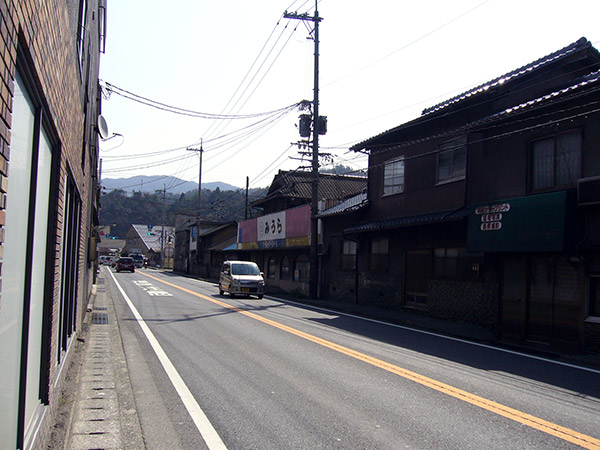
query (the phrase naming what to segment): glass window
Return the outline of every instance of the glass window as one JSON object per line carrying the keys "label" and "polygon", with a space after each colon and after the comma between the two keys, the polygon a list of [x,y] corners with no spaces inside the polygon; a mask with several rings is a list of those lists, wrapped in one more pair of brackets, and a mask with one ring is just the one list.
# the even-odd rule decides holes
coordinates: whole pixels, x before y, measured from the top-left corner
{"label": "glass window", "polygon": [[[37,410],[43,402],[47,402],[48,368],[41,364],[50,358],[42,352],[49,351],[49,344],[44,344],[43,330],[48,324],[44,322],[44,312],[52,281],[47,279],[49,246],[50,200],[52,165],[52,144],[42,125],[42,114],[28,94],[25,82],[17,71],[14,87],[10,149],[10,175],[8,179],[5,214],[4,258],[2,264],[2,286],[3,298],[11,301],[3,301],[0,310],[0,378],[3,384],[3,406],[0,410],[0,435],[18,443],[16,419],[19,415],[17,411],[22,407],[24,412],[25,432],[33,425]],[[20,372],[23,331],[28,333],[26,341],[27,370],[24,374]],[[24,392],[24,404],[20,403],[19,395]],[[21,384],[20,375],[24,375],[25,384]]]}
{"label": "glass window", "polygon": [[80,4],[80,9],[79,28],[77,36],[77,46],[80,64],[83,69],[84,55],[85,32],[86,27],[87,11],[87,0],[82,0]]}
{"label": "glass window", "polygon": [[388,238],[375,238],[377,239],[372,239],[370,244],[369,267],[370,271],[375,272],[386,272],[388,269],[388,256],[389,242]]}
{"label": "glass window", "polygon": [[539,190],[562,186],[574,186],[580,176],[581,168],[581,132],[577,130],[571,132],[554,136],[550,138],[534,142],[531,147],[531,190]]}
{"label": "glass window", "polygon": [[462,179],[464,179],[466,172],[467,148],[467,140],[466,136],[462,136],[439,146],[438,161],[438,170],[437,179],[438,183]]}
{"label": "glass window", "polygon": [[479,278],[481,271],[481,266],[483,262],[483,256],[480,254],[468,254],[466,248],[435,248],[433,252],[433,278],[438,279],[460,281],[473,281]]}
{"label": "glass window", "polygon": [[3,247],[4,255],[2,266],[2,301],[0,311],[0,378],[2,382],[2,408],[0,408],[0,435],[14,442],[18,441],[16,436],[19,399],[19,386],[22,328],[25,297],[28,221],[29,209],[24,206],[29,204],[30,193],[31,168],[33,160],[33,140],[35,124],[35,110],[28,95],[23,89],[23,84],[17,75],[14,90],[11,137],[10,174],[7,193],[5,235]]}
{"label": "glass window", "polygon": [[277,264],[275,257],[270,257],[267,264],[267,278],[272,279],[276,278],[275,277]]}
{"label": "glass window", "polygon": [[391,195],[404,192],[404,157],[402,157],[386,162],[384,168],[384,180],[383,195]]}
{"label": "glass window", "polygon": [[257,265],[251,261],[247,263],[235,263],[231,265],[231,275],[259,275],[260,271]]}
{"label": "glass window", "polygon": [[342,249],[341,270],[354,270],[356,267],[357,243],[354,241],[348,240],[344,240],[342,244]]}
{"label": "glass window", "polygon": [[588,316],[596,317],[600,317],[600,277],[589,277],[589,299]]}
{"label": "glass window", "polygon": [[280,267],[280,279],[289,279],[290,273],[290,266],[289,259],[287,256],[283,256]]}
{"label": "glass window", "polygon": [[309,280],[310,264],[308,256],[303,254],[298,256],[295,261],[294,266],[294,281],[301,281],[305,282]]}

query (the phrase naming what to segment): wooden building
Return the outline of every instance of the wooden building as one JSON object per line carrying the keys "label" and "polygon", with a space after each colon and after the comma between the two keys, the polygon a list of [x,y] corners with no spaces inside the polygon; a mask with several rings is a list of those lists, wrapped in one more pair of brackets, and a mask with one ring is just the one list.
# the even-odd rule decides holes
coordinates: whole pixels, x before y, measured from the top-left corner
{"label": "wooden building", "polygon": [[[264,273],[267,292],[280,291],[307,296],[309,291],[310,253],[311,238],[310,233],[311,212],[310,207],[312,188],[312,174],[308,172],[289,171],[280,171],[275,177],[265,197],[252,203],[252,207],[261,209],[260,216],[239,222],[236,251],[230,251],[230,259],[237,258],[256,262]],[[321,209],[327,209],[366,190],[367,181],[365,177],[319,174],[319,185],[318,196]],[[324,245],[320,245],[321,256],[326,250]]]}
{"label": "wooden building", "polygon": [[326,280],[322,293],[332,297],[353,290],[357,302],[395,309],[413,308],[437,317],[485,325],[506,341],[553,350],[600,353],[600,209],[600,147],[600,53],[583,37],[578,42],[423,111],[420,117],[357,144],[351,150],[369,154],[368,206],[348,213],[346,222],[337,215],[322,218],[324,229],[339,240],[327,261],[329,274],[341,269],[349,275]]}

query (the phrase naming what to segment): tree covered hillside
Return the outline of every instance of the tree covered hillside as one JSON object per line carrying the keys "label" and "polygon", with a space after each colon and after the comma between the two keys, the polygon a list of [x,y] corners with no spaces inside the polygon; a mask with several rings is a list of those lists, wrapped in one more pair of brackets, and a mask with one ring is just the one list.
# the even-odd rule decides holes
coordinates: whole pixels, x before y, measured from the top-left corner
{"label": "tree covered hillside", "polygon": [[[178,195],[166,193],[163,201],[163,194],[161,190],[155,193],[137,192],[129,194],[122,190],[117,189],[102,195],[99,221],[101,225],[110,225],[112,235],[118,238],[124,238],[126,233],[132,224],[162,225],[164,208],[165,225],[174,227],[176,213],[198,214],[198,191],[192,191]],[[244,218],[246,200],[244,189],[232,191],[222,191],[218,188],[212,191],[202,190],[200,216],[203,220],[219,222],[227,222]],[[249,203],[264,196],[266,192],[266,189],[250,189],[249,194]]]}

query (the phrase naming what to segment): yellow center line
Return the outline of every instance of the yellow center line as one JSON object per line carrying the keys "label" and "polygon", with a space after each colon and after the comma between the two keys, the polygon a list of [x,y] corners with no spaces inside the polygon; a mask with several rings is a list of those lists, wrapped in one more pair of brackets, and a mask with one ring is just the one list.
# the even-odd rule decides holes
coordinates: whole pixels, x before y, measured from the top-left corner
{"label": "yellow center line", "polygon": [[141,272],[136,272],[145,276],[192,295],[203,299],[289,333],[364,362],[458,399],[517,422],[587,449],[600,450],[600,439],[595,438],[498,403],[476,395],[447,384],[402,368],[398,366],[349,348],[301,331],[236,307],[215,299]]}

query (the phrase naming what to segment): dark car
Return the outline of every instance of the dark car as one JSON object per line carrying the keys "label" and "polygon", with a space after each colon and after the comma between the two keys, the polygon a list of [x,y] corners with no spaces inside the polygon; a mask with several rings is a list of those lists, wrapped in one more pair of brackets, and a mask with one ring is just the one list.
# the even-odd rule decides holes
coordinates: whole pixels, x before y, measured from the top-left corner
{"label": "dark car", "polygon": [[135,267],[140,268],[142,268],[144,265],[144,256],[140,254],[132,254],[131,257],[134,261],[135,265]]}
{"label": "dark car", "polygon": [[116,265],[116,271],[119,272],[124,271],[128,271],[135,272],[135,262],[133,258],[129,257],[122,257],[117,260]]}

